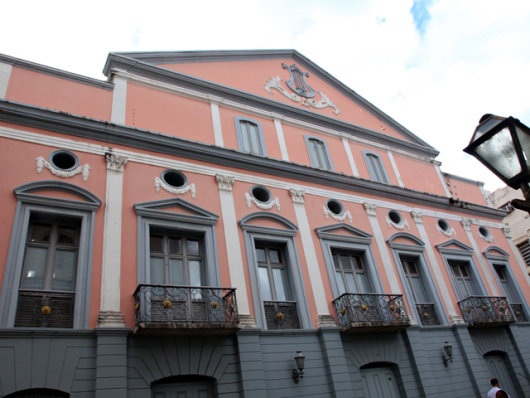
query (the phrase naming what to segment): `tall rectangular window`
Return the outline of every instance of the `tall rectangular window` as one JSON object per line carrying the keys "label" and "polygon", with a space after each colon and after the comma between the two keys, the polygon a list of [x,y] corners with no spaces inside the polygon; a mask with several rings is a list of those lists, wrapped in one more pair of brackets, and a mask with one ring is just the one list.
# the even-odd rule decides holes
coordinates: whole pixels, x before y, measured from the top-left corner
{"label": "tall rectangular window", "polygon": [[390,183],[387,175],[382,160],[380,156],[372,152],[367,151],[363,151],[363,155],[368,169],[371,180],[383,183],[388,184]]}
{"label": "tall rectangular window", "polygon": [[320,140],[316,139],[308,139],[308,148],[310,153],[310,157],[312,162],[312,166],[323,169],[327,170],[331,170],[329,158],[326,149],[324,142]]}
{"label": "tall rectangular window", "polygon": [[453,261],[449,261],[449,264],[453,273],[456,283],[456,284],[461,296],[464,298],[475,295],[476,291],[472,278],[468,271],[466,262],[464,263]]}
{"label": "tall rectangular window", "polygon": [[350,252],[342,252],[332,251],[333,262],[335,267],[337,286],[338,284],[339,294],[348,293],[370,293],[370,289],[366,271],[361,259],[360,255]]}
{"label": "tall rectangular window", "polygon": [[240,151],[257,155],[267,156],[267,151],[266,149],[263,131],[261,123],[245,117],[235,117],[236,135],[237,135],[238,147]]}

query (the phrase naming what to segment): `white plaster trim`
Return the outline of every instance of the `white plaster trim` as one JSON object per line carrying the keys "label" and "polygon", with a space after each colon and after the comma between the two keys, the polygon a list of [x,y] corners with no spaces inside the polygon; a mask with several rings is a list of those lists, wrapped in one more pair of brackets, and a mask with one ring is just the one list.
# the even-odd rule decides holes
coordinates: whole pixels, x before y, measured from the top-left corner
{"label": "white plaster trim", "polygon": [[436,222],[436,228],[440,235],[442,234],[448,237],[450,237],[454,235],[455,238],[457,238],[457,236],[456,232],[453,227],[448,231],[444,231]]}
{"label": "white plaster trim", "polygon": [[274,120],[278,140],[282,157],[283,160],[288,161],[289,161],[288,153],[287,148],[284,137],[284,135],[282,127],[281,120],[275,117]]}
{"label": "white plaster trim", "polygon": [[[493,296],[498,296],[499,292],[491,274],[491,269],[486,263],[474,238],[472,233],[471,228],[464,227],[465,231],[475,255],[479,262]],[[464,224],[464,220],[462,223]]]}
{"label": "white plaster trim", "polygon": [[392,153],[390,150],[387,150],[387,153],[389,157],[394,172],[398,181],[398,185],[403,188],[405,187],[400,174],[396,163]]}
{"label": "white plaster trim", "polygon": [[478,234],[480,239],[487,242],[488,243],[496,242],[494,237],[490,233],[490,236],[488,237],[484,236],[479,229]]}
{"label": "white plaster trim", "polygon": [[127,86],[127,79],[123,77],[118,75],[114,75],[113,78],[114,87],[112,104],[111,121],[112,123],[125,125],[126,115],[126,108]]}
{"label": "white plaster trim", "polygon": [[440,165],[435,164],[435,169],[438,175],[445,192],[447,197],[451,198],[452,196],[452,195],[449,190],[440,168]]}
{"label": "white plaster trim", "polygon": [[211,105],[212,119],[213,125],[215,145],[222,147],[224,147],[223,135],[222,132],[220,116],[219,107],[219,103],[215,101],[211,100]]}
{"label": "white plaster trim", "polygon": [[279,199],[277,196],[275,199],[268,203],[263,203],[257,200],[248,193],[245,193],[245,197],[248,208],[251,208],[252,203],[253,203],[260,209],[265,210],[269,210],[274,206],[276,205],[277,207],[278,212],[280,212],[280,204]]}
{"label": "white plaster trim", "polygon": [[461,316],[455,313],[450,313],[449,316],[451,323],[451,324],[455,325],[456,324],[464,324],[465,322]]}
{"label": "white plaster trim", "polygon": [[49,170],[53,174],[60,177],[67,178],[72,177],[78,174],[82,174],[84,182],[86,182],[89,176],[89,171],[92,168],[87,164],[79,167],[74,170],[67,171],[59,169],[55,167],[41,156],[36,159],[37,163],[37,173],[40,174],[43,168],[43,167]]}
{"label": "white plaster trim", "polygon": [[240,241],[235,208],[232,191],[233,177],[217,174],[216,179],[218,184],[225,237],[225,241],[231,282],[231,286],[237,288],[236,292],[238,309],[239,313],[246,315],[250,314],[249,304]]}
{"label": "white plaster trim", "polygon": [[[128,157],[129,161],[139,163],[180,170],[184,172],[189,172],[212,176],[219,174],[228,174],[239,181],[246,182],[253,185],[257,184],[280,189],[288,189],[293,188],[320,197],[353,203],[362,204],[369,201],[378,207],[406,212],[410,212],[418,209],[410,206],[364,197],[356,195],[337,192],[303,185],[295,184],[274,179],[256,176],[215,167],[201,165],[183,161],[129,151],[113,149],[114,153]],[[30,142],[52,147],[58,147],[75,151],[103,155],[112,149],[109,147],[67,139],[28,132],[0,126],[0,137],[26,142]],[[425,216],[461,222],[464,217],[450,213],[427,209],[420,209]],[[500,229],[504,228],[505,224],[481,220],[472,220],[473,224]]]}
{"label": "white plaster trim", "polygon": [[195,184],[191,184],[186,186],[187,187],[179,188],[175,188],[168,185],[162,180],[158,177],[155,177],[154,182],[155,188],[157,192],[160,192],[160,187],[161,187],[168,192],[177,195],[184,194],[188,192],[189,191],[191,191],[191,195],[193,199],[195,199],[196,193],[196,189]]}
{"label": "white plaster trim", "polygon": [[12,65],[3,63],[0,63],[0,99],[5,99],[12,69]]}
{"label": "white plaster trim", "polygon": [[493,207],[493,206],[486,192],[483,187],[484,186],[479,185],[479,188],[483,196],[486,201],[486,202],[489,207]]}
{"label": "white plaster trim", "polygon": [[530,275],[528,274],[529,270],[526,264],[519,251],[515,245],[511,238],[507,237],[507,239],[508,243],[523,274],[528,284],[530,285]]}
{"label": "white plaster trim", "polygon": [[349,141],[344,137],[342,137],[342,140],[346,153],[352,172],[353,177],[360,177],[351,150],[349,143]]}
{"label": "white plaster trim", "polygon": [[402,221],[400,223],[396,223],[391,220],[387,214],[386,219],[387,223],[390,229],[391,228],[393,227],[399,230],[404,230],[405,226],[406,226],[409,231],[410,229],[410,227],[407,221],[403,218],[402,217]]}
{"label": "white plaster trim", "polygon": [[323,207],[324,213],[328,219],[330,215],[334,220],[339,221],[344,221],[348,216],[350,223],[353,223],[352,217],[350,211],[345,211],[342,215],[338,215],[332,212],[324,205]]}

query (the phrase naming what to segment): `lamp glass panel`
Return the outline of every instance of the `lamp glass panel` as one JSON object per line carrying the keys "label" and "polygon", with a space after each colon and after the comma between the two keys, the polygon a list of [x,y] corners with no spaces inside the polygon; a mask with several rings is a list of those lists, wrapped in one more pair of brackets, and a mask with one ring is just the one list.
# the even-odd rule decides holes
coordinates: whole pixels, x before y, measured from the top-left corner
{"label": "lamp glass panel", "polygon": [[530,169],[530,135],[522,129],[516,126],[515,127],[516,133],[522,148],[523,152],[523,156],[524,156],[527,167]]}
{"label": "lamp glass panel", "polygon": [[499,132],[476,148],[476,153],[486,162],[486,166],[493,170],[495,170],[508,180],[521,173],[521,169],[510,132],[508,128],[505,128]]}

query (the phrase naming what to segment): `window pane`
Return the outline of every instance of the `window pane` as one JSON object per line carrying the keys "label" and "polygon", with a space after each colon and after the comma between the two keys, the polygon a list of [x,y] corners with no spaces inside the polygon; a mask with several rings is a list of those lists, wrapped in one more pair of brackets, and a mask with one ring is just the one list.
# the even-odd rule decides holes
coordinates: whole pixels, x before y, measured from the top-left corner
{"label": "window pane", "polygon": [[161,236],[151,235],[150,238],[150,251],[153,252],[162,252],[163,250],[163,237]]}
{"label": "window pane", "polygon": [[344,284],[343,278],[342,276],[342,272],[338,271],[340,272],[336,272],[336,280],[339,292],[339,295],[347,292],[346,291]]}
{"label": "window pane", "polygon": [[172,254],[181,254],[181,239],[179,238],[169,238],[169,253]]}
{"label": "window pane", "polygon": [[272,300],[272,296],[270,286],[269,278],[267,270],[267,268],[263,267],[258,267],[259,273],[261,291],[262,293],[262,297],[264,301],[270,301]]}
{"label": "window pane", "polygon": [[358,293],[357,285],[356,285],[354,277],[354,274],[350,272],[344,272],[348,286],[348,292],[351,293]]}
{"label": "window pane", "polygon": [[466,277],[470,276],[469,275],[467,271],[467,268],[465,266],[461,265],[459,267],[461,271],[462,276]]}
{"label": "window pane", "polygon": [[243,146],[242,150],[246,152],[250,152],[251,150],[250,151],[249,133],[247,129],[247,125],[244,121],[240,123],[241,135]]}
{"label": "window pane", "polygon": [[202,272],[201,261],[189,261],[188,264],[189,270],[190,286],[204,286]]}
{"label": "window pane", "polygon": [[43,290],[44,286],[44,280],[48,249],[46,248],[27,247],[25,255],[24,265],[22,275],[21,288],[31,290]]}
{"label": "window pane", "polygon": [[183,265],[183,261],[179,259],[170,259],[169,262],[169,269],[170,279],[169,284],[174,285],[185,285]]}
{"label": "window pane", "polygon": [[340,255],[340,260],[342,267],[343,270],[351,270],[352,268],[351,262],[350,261],[350,257],[346,255]]}
{"label": "window pane", "polygon": [[280,263],[280,255],[278,250],[270,249],[269,251],[270,259],[271,263]]}
{"label": "window pane", "polygon": [[356,275],[358,283],[359,283],[360,291],[360,293],[368,293],[371,291],[370,290],[367,278],[365,273],[357,273]]}
{"label": "window pane", "polygon": [[324,145],[324,144],[320,142],[316,142],[316,147],[317,155],[319,159],[319,167],[322,168],[326,169],[330,169],[328,160]]}
{"label": "window pane", "polygon": [[50,224],[33,223],[31,227],[31,231],[30,240],[32,242],[48,242],[50,241],[50,237],[52,225]]}
{"label": "window pane", "polygon": [[461,278],[459,278],[456,280],[458,288],[461,294],[464,298],[469,296],[470,295],[464,282]]}
{"label": "window pane", "polygon": [[465,284],[467,288],[469,296],[470,295],[475,295],[474,288],[472,281],[469,279],[465,279]]}
{"label": "window pane", "polygon": [[200,255],[200,251],[199,242],[198,240],[189,240],[187,241],[188,245],[188,255],[192,255],[196,256]]}
{"label": "window pane", "polygon": [[417,302],[420,303],[427,303],[429,302],[427,297],[424,291],[421,279],[418,277],[412,277],[411,280],[416,297],[415,297]]}
{"label": "window pane", "polygon": [[285,269],[281,268],[273,268],[273,275],[275,283],[276,295],[276,299],[281,301],[290,300],[289,295],[286,276]]}
{"label": "window pane", "polygon": [[316,144],[315,140],[309,140],[309,147],[310,159],[312,159],[315,164],[314,163],[314,167],[320,167],[318,156],[316,148]]}
{"label": "window pane", "polygon": [[362,270],[364,269],[361,261],[360,258],[352,256],[352,261],[356,270]]}
{"label": "window pane", "polygon": [[262,153],[259,138],[259,134],[257,126],[252,124],[248,124],[247,126],[250,132],[251,152],[256,154],[260,154]]}
{"label": "window pane", "polygon": [[63,291],[74,291],[74,283],[76,259],[76,251],[57,250],[55,256],[55,264],[53,276],[52,290]]}
{"label": "window pane", "polygon": [[501,283],[504,293],[506,297],[510,303],[516,303],[516,301],[513,295],[509,285],[507,281],[505,281]]}
{"label": "window pane", "polygon": [[495,272],[496,271],[500,281],[501,281],[501,282],[506,280],[503,274],[503,272],[500,268],[496,267],[498,268],[495,268]]}
{"label": "window pane", "polygon": [[335,267],[336,270],[340,270],[341,268],[339,260],[339,256],[337,254],[333,254],[333,260]]}
{"label": "window pane", "polygon": [[265,251],[264,249],[260,249],[256,248],[257,261],[260,262],[266,262],[266,258]]}
{"label": "window pane", "polygon": [[150,257],[150,284],[165,284],[164,259],[160,257]]}
{"label": "window pane", "polygon": [[452,265],[453,272],[456,277],[457,277],[461,276],[460,272],[460,268],[456,265]]}
{"label": "window pane", "polygon": [[418,273],[414,262],[412,261],[408,261],[406,262],[410,275],[418,275]]}
{"label": "window pane", "polygon": [[58,230],[57,244],[70,245],[75,245],[76,243],[76,228],[66,227],[59,227]]}

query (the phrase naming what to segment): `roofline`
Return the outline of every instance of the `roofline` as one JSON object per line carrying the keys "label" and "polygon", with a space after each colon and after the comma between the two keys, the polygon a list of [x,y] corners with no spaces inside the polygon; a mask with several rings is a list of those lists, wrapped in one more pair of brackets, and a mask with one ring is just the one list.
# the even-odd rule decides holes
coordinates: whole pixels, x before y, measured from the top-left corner
{"label": "roofline", "polygon": [[[261,96],[233,88],[154,65],[115,53],[110,53],[103,73],[110,77],[112,69],[122,70],[135,74],[182,87],[201,91],[213,95],[256,107],[328,128],[381,143],[434,159],[440,152],[428,145],[408,141],[388,135],[330,117]],[[417,137],[410,133],[418,141]]]}
{"label": "roofline", "polygon": [[470,179],[460,176],[445,172],[442,172],[443,176],[451,179],[463,182],[481,187],[483,187],[485,183],[480,181]]}
{"label": "roofline", "polygon": [[58,69],[10,56],[4,54],[0,54],[0,62],[24,69],[49,75],[55,77],[66,79],[74,82],[88,85],[108,90],[114,90],[114,84],[106,81],[100,80],[77,74]]}

